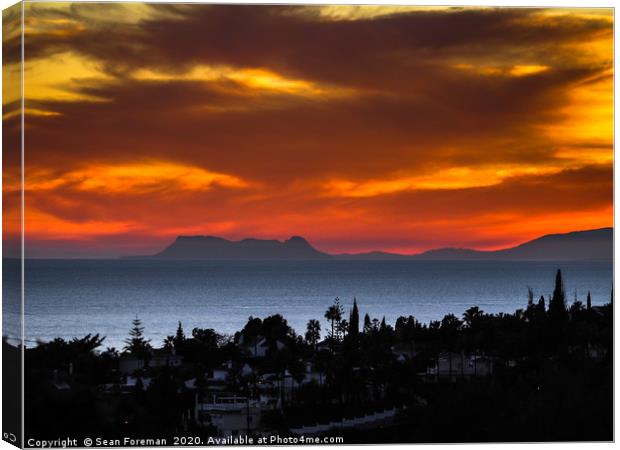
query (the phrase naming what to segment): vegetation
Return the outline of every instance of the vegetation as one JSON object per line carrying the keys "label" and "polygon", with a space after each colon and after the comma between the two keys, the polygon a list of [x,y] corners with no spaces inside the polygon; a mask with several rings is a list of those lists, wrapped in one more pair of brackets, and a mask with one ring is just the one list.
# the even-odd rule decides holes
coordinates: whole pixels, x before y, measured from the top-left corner
{"label": "vegetation", "polygon": [[132,322],[132,328],[129,333],[129,338],[125,340],[125,344],[124,350],[129,354],[139,357],[146,358],[148,355],[151,348],[150,341],[145,339],[143,335],[144,329],[138,317],[136,317]]}
{"label": "vegetation", "polygon": [[[296,384],[288,395],[281,387],[271,393],[277,402],[264,408],[260,427],[267,432],[289,433],[291,428],[339,420],[364,412],[395,408],[399,411],[394,420],[371,429],[333,432],[345,436],[345,443],[612,440],[612,305],[594,306],[589,292],[585,304],[577,299],[567,308],[562,276],[558,270],[548,309],[544,297],[535,302],[535,293],[528,288],[527,306],[512,313],[487,314],[475,305],[465,311],[461,318],[449,313],[441,320],[422,325],[414,316],[399,317],[393,325],[366,314],[360,331],[358,302],[355,298],[347,321],[339,298],[325,312],[327,338],[321,342],[321,323],[314,318],[308,322],[304,337],[298,336],[281,315],[258,318],[250,317],[243,329],[228,338],[211,329],[195,328],[187,337],[181,324],[164,342],[162,349],[152,349],[139,318],[135,319],[122,354],[112,348],[100,351],[104,338],[96,335],[68,341],[59,339],[26,350],[26,429],[37,439],[65,434],[78,437],[94,435],[117,436],[172,436],[189,430],[203,437],[217,432],[213,427],[202,426],[193,420],[196,392],[209,392],[213,370],[226,366],[225,390],[258,400],[261,386],[269,373],[278,380],[293,379]],[[139,381],[129,387],[127,375],[119,372],[121,362],[132,359],[146,362],[130,374]],[[161,353],[181,356],[184,364],[155,366],[155,360]],[[307,383],[308,368],[319,377]],[[187,380],[195,380],[195,386],[187,388]]]}

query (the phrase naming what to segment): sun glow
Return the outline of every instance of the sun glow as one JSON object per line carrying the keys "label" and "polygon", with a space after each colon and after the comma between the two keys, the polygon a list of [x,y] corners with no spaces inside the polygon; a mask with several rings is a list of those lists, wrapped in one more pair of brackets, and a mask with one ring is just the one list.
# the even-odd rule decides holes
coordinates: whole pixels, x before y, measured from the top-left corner
{"label": "sun glow", "polygon": [[[140,69],[131,74],[134,79],[141,81],[188,81],[215,82],[219,83],[219,88],[228,91],[233,90],[240,94],[253,94],[268,93],[293,95],[309,97],[351,95],[354,90],[321,85],[307,80],[288,78],[271,70],[260,68],[236,68],[229,66],[220,66],[198,65],[188,70],[181,72],[174,72],[151,69]],[[242,91],[234,90],[234,83],[245,89]],[[233,86],[226,84],[232,82]]]}
{"label": "sun glow", "polygon": [[[202,168],[166,162],[145,162],[137,163],[107,165],[103,164],[88,166],[64,173],[56,173],[46,170],[28,170],[25,185],[26,191],[49,191],[57,189],[70,189],[78,191],[103,191],[113,194],[141,194],[169,190],[204,191],[220,186],[226,188],[244,188],[250,186],[247,182],[237,177],[227,174],[209,171]],[[8,192],[19,190],[19,180],[9,178],[5,183],[4,189]]]}
{"label": "sun glow", "polygon": [[444,169],[424,175],[396,177],[392,179],[362,181],[358,182],[346,180],[333,180],[326,183],[324,189],[328,196],[345,197],[370,197],[391,194],[404,191],[427,190],[452,190],[485,187],[496,185],[507,179],[527,175],[548,175],[557,173],[561,171],[562,167],[537,167],[517,166],[483,167],[456,167]]}
{"label": "sun glow", "polygon": [[538,64],[519,64],[511,66],[503,66],[481,65],[466,63],[459,63],[454,65],[454,68],[485,76],[496,76],[519,77],[529,76],[539,74],[551,70],[550,66]]}

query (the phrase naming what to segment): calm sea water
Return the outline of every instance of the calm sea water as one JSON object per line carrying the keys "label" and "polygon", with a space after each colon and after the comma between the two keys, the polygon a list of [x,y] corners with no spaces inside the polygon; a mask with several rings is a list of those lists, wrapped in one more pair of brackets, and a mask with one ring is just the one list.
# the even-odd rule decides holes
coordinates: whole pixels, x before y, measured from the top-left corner
{"label": "calm sea water", "polygon": [[[575,291],[584,304],[587,291],[591,290],[593,305],[609,302],[612,280],[612,264],[600,262],[544,263],[522,262],[454,262],[376,261],[219,262],[183,261],[64,260],[28,260],[26,264],[25,312],[26,338],[30,341],[49,340],[59,336],[67,338],[95,333],[107,336],[106,345],[121,347],[136,314],[142,320],[146,334],[156,346],[182,322],[187,334],[194,327],[213,328],[222,333],[231,333],[242,328],[250,315],[261,317],[281,313],[298,333],[303,333],[308,319],[317,318],[328,328],[322,314],[337,296],[348,311],[355,296],[361,313],[393,322],[400,315],[412,315],[424,322],[441,318],[447,313],[462,314],[469,306],[476,305],[487,312],[511,312],[526,305],[528,285],[533,288],[536,296],[549,295],[553,289],[555,271],[559,268],[563,270],[568,300],[572,301]],[[11,272],[5,262],[5,287],[11,287]]]}

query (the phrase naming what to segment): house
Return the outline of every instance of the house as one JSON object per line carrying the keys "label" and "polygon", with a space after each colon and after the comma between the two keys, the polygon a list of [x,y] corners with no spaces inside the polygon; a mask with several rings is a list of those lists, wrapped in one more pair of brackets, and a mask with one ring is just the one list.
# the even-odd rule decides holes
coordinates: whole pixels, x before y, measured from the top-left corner
{"label": "house", "polygon": [[307,361],[305,364],[305,370],[303,380],[298,384],[302,385],[314,382],[322,386],[325,382],[326,374],[318,370],[313,366],[311,362]]}
{"label": "house", "polygon": [[279,405],[282,400],[286,402],[293,398],[293,392],[305,385],[312,383],[323,385],[326,381],[326,374],[313,368],[311,362],[306,362],[305,367],[305,371],[296,379],[287,369],[283,374],[279,373],[263,373],[260,378],[256,386],[259,391],[261,402],[270,404],[275,402]]}
{"label": "house", "polygon": [[53,384],[54,388],[59,391],[67,391],[71,389],[70,385],[68,383],[62,382],[56,382],[54,383]]}
{"label": "house", "polygon": [[431,378],[435,381],[447,378],[452,381],[454,381],[461,376],[466,378],[488,376],[493,374],[494,362],[492,358],[482,355],[465,355],[464,353],[444,352],[439,355],[434,366],[427,368],[426,377]]}
{"label": "house", "polygon": [[142,358],[131,355],[121,355],[119,362],[119,371],[123,374],[132,374],[136,371],[148,368],[153,368],[169,366],[170,367],[177,367],[181,365],[183,361],[183,357],[180,355],[176,355],[174,352],[170,353],[166,351],[156,350],[146,358]]}
{"label": "house", "polygon": [[70,391],[71,387],[68,382],[69,375],[72,371],[72,365],[70,365],[70,371],[69,373],[62,371],[57,370],[59,369],[54,369],[53,374],[53,379],[52,383],[55,389],[59,391]]}
{"label": "house", "polygon": [[412,359],[416,356],[417,352],[412,344],[397,344],[391,347],[392,354],[394,355],[398,362],[405,362]]}
{"label": "house", "polygon": [[468,362],[469,374],[475,376],[487,376],[493,374],[494,364],[494,359],[483,355],[472,355],[468,357]]}
{"label": "house", "polygon": [[165,351],[158,351],[156,350],[153,354],[149,362],[149,367],[162,367],[167,366],[172,367],[176,367],[180,366],[183,362],[183,358],[181,355],[177,355],[173,350],[172,354]]}
{"label": "house", "polygon": [[210,372],[208,377],[208,381],[222,382],[226,381],[232,368],[232,361],[228,361],[228,362],[221,365],[215,368]]}
{"label": "house", "polygon": [[190,390],[196,390],[197,388],[197,379],[195,376],[194,378],[184,381],[184,385],[185,389]]}
{"label": "house", "polygon": [[247,377],[253,374],[255,372],[254,371],[251,366],[247,363],[245,363],[240,370],[240,375],[246,377]]}
{"label": "house", "polygon": [[[256,343],[252,342],[245,342],[242,335],[239,345],[242,349],[248,354],[252,357],[258,358],[262,358],[266,357],[269,351],[270,347],[268,340],[264,338],[259,337]],[[278,350],[282,350],[286,345],[282,342],[276,339],[275,346]]]}
{"label": "house", "polygon": [[259,425],[261,414],[261,409],[258,401],[249,399],[248,397],[230,393],[199,393],[196,395],[195,414],[195,420],[199,425],[206,426],[212,425],[216,427],[219,435],[224,437],[246,435],[250,434],[256,431]]}
{"label": "house", "polygon": [[257,392],[259,403],[263,410],[276,408],[279,404],[278,402],[280,398],[279,383],[276,374],[262,374],[255,384]]}
{"label": "house", "polygon": [[125,382],[121,386],[122,391],[132,390],[141,387],[141,390],[147,390],[151,383],[151,378],[145,377],[136,377],[128,376]]}
{"label": "house", "polygon": [[317,344],[316,347],[316,351],[320,352],[321,351],[331,351],[332,349],[332,345],[330,340],[327,338]]}
{"label": "house", "polygon": [[126,376],[120,383],[108,383],[100,386],[100,390],[105,394],[129,394],[134,392],[138,389],[143,391],[147,390],[151,383],[151,378],[136,376]]}
{"label": "house", "polygon": [[576,354],[581,354],[585,357],[594,361],[601,361],[607,354],[607,350],[602,346],[594,344],[588,343],[584,346],[572,346],[572,345],[568,347],[569,352]]}

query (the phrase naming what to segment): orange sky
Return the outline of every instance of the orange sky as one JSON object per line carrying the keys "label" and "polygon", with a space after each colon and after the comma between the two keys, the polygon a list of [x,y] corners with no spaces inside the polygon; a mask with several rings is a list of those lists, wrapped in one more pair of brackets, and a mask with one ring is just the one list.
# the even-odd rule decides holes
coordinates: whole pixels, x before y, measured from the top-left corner
{"label": "orange sky", "polygon": [[[612,226],[613,104],[613,18],[611,9],[562,9],[246,6],[66,3],[27,3],[25,12],[26,250],[28,256],[89,257],[150,253],[161,249],[180,234],[212,234],[234,239],[248,237],[283,239],[302,234],[319,249],[330,252],[381,250],[411,253],[447,245],[493,250],[549,233]],[[19,194],[18,159],[6,153],[19,141],[19,92],[5,90],[3,94],[5,235],[15,240],[20,230],[6,217],[15,216]],[[5,26],[3,79],[18,80],[19,33]]]}

